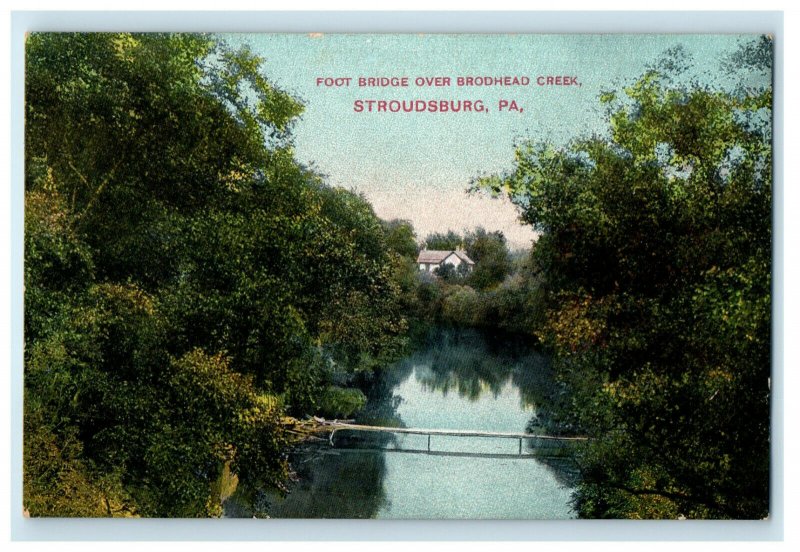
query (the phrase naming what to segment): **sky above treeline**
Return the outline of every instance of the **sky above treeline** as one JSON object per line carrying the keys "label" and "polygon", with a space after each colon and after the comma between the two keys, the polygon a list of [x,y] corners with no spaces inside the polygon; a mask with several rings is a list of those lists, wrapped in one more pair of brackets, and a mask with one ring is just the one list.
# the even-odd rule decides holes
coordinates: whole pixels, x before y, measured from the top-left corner
{"label": "sky above treeline", "polygon": [[[562,144],[576,137],[605,132],[606,124],[598,97],[602,91],[615,90],[639,77],[669,49],[681,44],[694,63],[692,73],[706,80],[719,71],[721,60],[751,36],[739,35],[465,35],[418,34],[357,35],[315,34],[230,34],[221,37],[233,47],[246,45],[264,60],[263,73],[276,86],[297,97],[306,107],[294,130],[296,158],[325,175],[329,184],[363,192],[382,219],[410,219],[420,240],[430,233],[482,227],[503,232],[512,248],[527,248],[535,236],[530,227],[519,224],[517,209],[506,200],[465,193],[472,179],[512,168],[515,143],[524,140],[542,140]],[[397,79],[406,78],[407,86],[359,86],[359,79]],[[431,101],[438,108],[441,102],[461,101],[462,112],[431,112]],[[475,86],[474,82],[487,77],[490,82],[505,77],[505,84]],[[472,86],[459,85],[458,78],[473,78]],[[471,112],[462,111],[466,102],[471,102]]]}

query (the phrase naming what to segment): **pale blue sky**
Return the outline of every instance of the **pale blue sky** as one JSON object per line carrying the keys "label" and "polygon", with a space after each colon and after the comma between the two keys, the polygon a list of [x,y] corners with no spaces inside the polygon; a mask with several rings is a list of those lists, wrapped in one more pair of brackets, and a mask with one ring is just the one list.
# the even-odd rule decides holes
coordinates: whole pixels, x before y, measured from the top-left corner
{"label": "pale blue sky", "polygon": [[[265,60],[263,71],[273,83],[302,100],[306,108],[294,131],[297,158],[327,176],[329,183],[363,192],[382,218],[404,218],[412,221],[420,239],[432,231],[458,230],[481,225],[490,230],[503,230],[513,247],[527,247],[534,236],[530,228],[519,225],[514,207],[505,201],[465,195],[465,191],[472,177],[511,168],[515,142],[521,139],[541,139],[559,142],[605,129],[603,113],[597,100],[599,93],[635,79],[667,49],[681,43],[696,62],[697,73],[717,71],[721,57],[737,48],[743,35],[391,35],[232,34],[222,36],[233,46],[246,44]],[[355,99],[482,99],[489,109],[488,113],[355,113],[352,106]],[[416,76],[487,76],[528,76],[532,85],[520,87],[419,87],[412,84]],[[359,88],[355,80],[359,77],[409,77],[411,84],[406,88]],[[538,75],[575,75],[582,86],[537,86],[534,82]],[[316,77],[353,77],[350,87],[329,88],[317,86]],[[498,112],[499,99],[515,99],[523,112]]]}

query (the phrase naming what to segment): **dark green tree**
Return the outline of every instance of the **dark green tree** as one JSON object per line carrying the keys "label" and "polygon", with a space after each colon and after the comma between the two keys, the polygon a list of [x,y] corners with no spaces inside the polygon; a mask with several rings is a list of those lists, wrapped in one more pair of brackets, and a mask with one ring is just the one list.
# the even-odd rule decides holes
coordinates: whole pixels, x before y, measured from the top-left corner
{"label": "dark green tree", "polygon": [[469,285],[480,290],[488,289],[498,285],[507,277],[511,270],[511,261],[505,237],[501,231],[489,232],[480,226],[473,231],[467,232],[464,238],[465,249],[468,255],[476,264],[468,279]]}
{"label": "dark green tree", "polygon": [[[601,99],[609,108],[609,136],[578,140],[565,149],[548,144],[521,144],[513,171],[477,181],[475,187],[508,196],[519,206],[524,219],[542,234],[534,249],[534,269],[543,276],[548,320],[539,335],[554,351],[559,375],[575,396],[567,417],[593,438],[579,458],[584,476],[574,500],[582,517],[637,517],[763,518],[769,513],[770,289],[772,150],[770,127],[772,88],[735,90],[699,85],[663,70],[649,72],[621,93],[605,93]],[[768,39],[744,47],[737,56],[764,61],[772,56],[750,56],[770,46]]]}
{"label": "dark green tree", "polygon": [[363,394],[349,387],[355,374],[372,368],[403,349],[405,328],[384,227],[363,196],[331,187],[293,159],[290,129],[303,107],[260,74],[261,61],[245,49],[234,51],[207,35],[157,34],[33,33],[26,44],[25,397],[25,504],[32,515],[92,515],[219,516],[221,501],[237,483],[249,489],[281,488],[289,472],[282,415],[351,411],[363,405]]}
{"label": "dark green tree", "polygon": [[403,257],[415,260],[419,249],[416,240],[416,235],[413,226],[410,221],[395,219],[383,223],[386,236],[386,244],[389,250],[394,252]]}
{"label": "dark green tree", "polygon": [[445,233],[434,232],[428,235],[425,240],[425,248],[431,250],[450,250],[463,249],[463,237],[453,230],[449,230]]}

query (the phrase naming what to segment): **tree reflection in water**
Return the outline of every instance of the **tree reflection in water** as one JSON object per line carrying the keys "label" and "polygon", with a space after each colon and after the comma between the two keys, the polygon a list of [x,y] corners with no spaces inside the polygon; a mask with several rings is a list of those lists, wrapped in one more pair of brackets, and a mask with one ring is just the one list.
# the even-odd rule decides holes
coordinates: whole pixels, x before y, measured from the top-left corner
{"label": "tree reflection in water", "polygon": [[438,328],[430,333],[425,347],[417,350],[397,364],[409,367],[417,367],[416,374],[425,388],[446,394],[452,391],[472,401],[477,401],[487,392],[496,398],[509,381],[519,389],[522,408],[545,409],[560,392],[560,387],[556,383],[547,357],[533,350],[530,342],[507,334],[488,334],[474,330]]}
{"label": "tree reflection in water", "polygon": [[[480,423],[480,416],[495,416],[500,413],[480,408],[479,404],[505,393],[507,400],[518,393],[520,409],[533,414],[526,427],[507,429],[542,434],[569,434],[569,428],[561,422],[567,418],[558,412],[567,404],[562,389],[554,379],[548,359],[537,352],[529,342],[506,335],[491,335],[472,330],[434,329],[408,356],[361,383],[368,398],[367,406],[356,418],[356,423],[394,427],[406,427],[400,412],[415,418],[414,426],[434,427],[443,422],[442,414],[419,410],[418,393],[438,395],[455,394],[466,401],[448,415],[456,417],[448,422],[469,426]],[[297,476],[286,499],[275,496],[251,498],[249,502],[260,507],[242,508],[249,501],[235,497],[226,504],[226,515],[251,515],[257,509],[272,517],[291,518],[380,518],[391,506],[392,497],[386,497],[387,455],[386,448],[419,448],[393,434],[338,431],[333,449],[328,443],[306,443],[292,454],[292,464]],[[540,462],[562,487],[572,488],[578,476],[575,464],[566,458],[538,458],[521,462]],[[415,378],[414,396],[401,396],[410,378]],[[450,460],[454,469],[464,469],[473,459]],[[393,459],[393,466],[403,465],[409,468],[417,461]],[[413,474],[405,474],[412,479],[407,484],[413,485]]]}

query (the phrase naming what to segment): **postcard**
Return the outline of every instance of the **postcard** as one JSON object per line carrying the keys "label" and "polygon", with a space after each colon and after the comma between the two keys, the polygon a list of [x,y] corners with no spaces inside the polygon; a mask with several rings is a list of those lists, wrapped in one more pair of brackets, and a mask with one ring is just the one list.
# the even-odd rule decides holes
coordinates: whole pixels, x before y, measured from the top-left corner
{"label": "postcard", "polygon": [[763,34],[196,34],[33,32],[25,43],[24,394],[23,505],[28,517],[497,519],[766,519],[770,514],[773,37]]}

